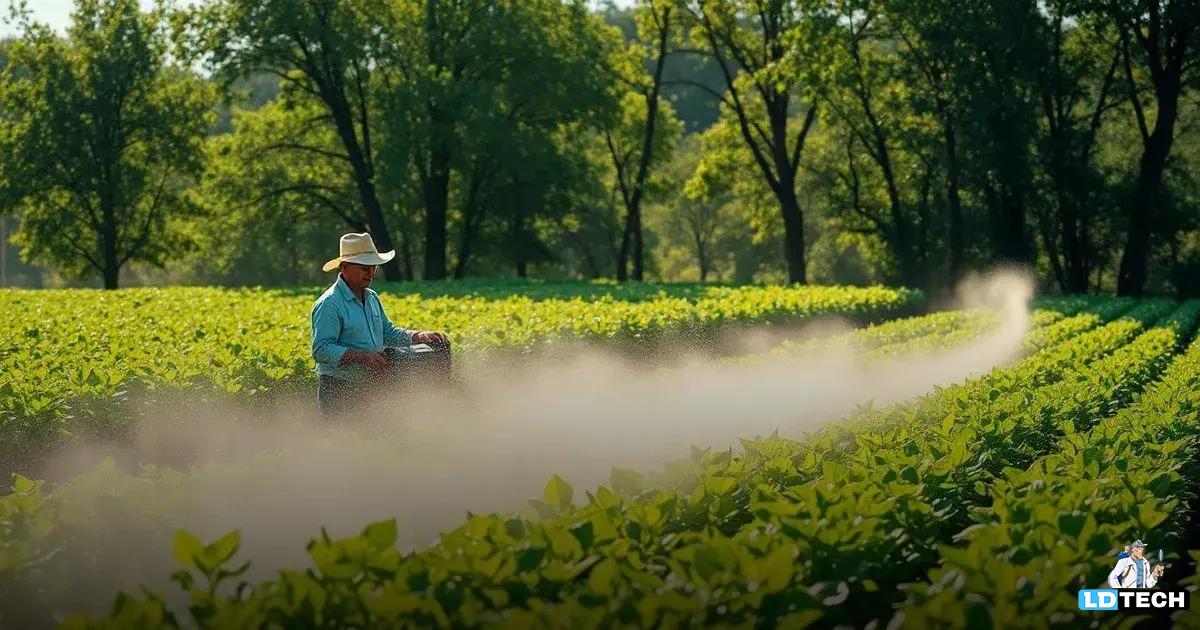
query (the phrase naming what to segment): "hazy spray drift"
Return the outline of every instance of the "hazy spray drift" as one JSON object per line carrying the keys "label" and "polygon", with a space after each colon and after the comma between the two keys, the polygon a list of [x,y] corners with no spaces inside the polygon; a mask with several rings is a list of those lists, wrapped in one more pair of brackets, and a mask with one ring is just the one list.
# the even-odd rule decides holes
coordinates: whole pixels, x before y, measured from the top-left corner
{"label": "hazy spray drift", "polygon": [[[187,450],[198,463],[172,492],[176,512],[168,518],[209,539],[236,527],[243,531],[243,557],[254,562],[254,574],[267,574],[282,566],[308,566],[303,545],[325,525],[333,536],[355,533],[368,521],[396,517],[404,545],[421,547],[461,521],[466,512],[512,511],[539,493],[550,474],[559,474],[581,490],[605,481],[613,466],[647,470],[689,453],[689,446],[728,448],[739,438],[772,433],[795,437],[870,401],[881,404],[907,399],[986,370],[1012,357],[1029,325],[1027,280],[1004,275],[968,283],[960,290],[960,306],[994,308],[1002,312],[1001,324],[987,336],[949,351],[870,362],[841,350],[798,358],[772,358],[750,366],[715,365],[698,361],[668,370],[633,369],[612,358],[589,353],[564,360],[468,373],[472,402],[396,398],[381,400],[376,417],[386,428],[382,436],[366,439],[352,431],[328,431],[308,407],[277,410],[274,418],[250,417],[236,410],[186,409],[145,423],[136,457],[149,462],[165,451]],[[170,568],[167,530],[161,544],[122,551],[113,576],[104,576],[110,593],[112,584],[160,583]],[[94,526],[118,529],[122,524],[105,522]],[[380,396],[380,392],[364,389],[363,396]]]}

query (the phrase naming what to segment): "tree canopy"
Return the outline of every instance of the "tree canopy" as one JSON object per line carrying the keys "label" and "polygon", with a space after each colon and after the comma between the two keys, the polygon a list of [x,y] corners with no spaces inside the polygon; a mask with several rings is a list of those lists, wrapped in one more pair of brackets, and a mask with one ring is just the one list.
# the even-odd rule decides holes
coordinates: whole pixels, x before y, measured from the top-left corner
{"label": "tree canopy", "polygon": [[[391,280],[499,275],[630,279],[896,283],[938,291],[973,271],[1004,263],[1029,268],[1044,289],[1194,295],[1200,288],[1200,45],[1198,0],[1021,0],[999,3],[977,0],[641,0],[622,7],[570,0],[205,0],[141,12],[131,0],[78,0],[74,25],[62,35],[20,17],[22,37],[0,48],[9,60],[0,85],[0,142],[12,158],[0,164],[0,210],[21,223],[14,240],[26,259],[69,278],[99,275],[109,287],[131,265],[143,281],[302,283],[324,281],[315,266],[332,255],[339,232],[368,230],[381,248],[399,252],[385,272]],[[276,267],[250,269],[248,251],[268,252]]]}
{"label": "tree canopy", "polygon": [[134,260],[162,266],[169,256],[180,253],[182,245],[173,224],[193,207],[185,192],[202,166],[203,142],[212,117],[214,89],[169,60],[162,12],[141,13],[136,0],[78,0],[74,23],[63,38],[21,16],[25,34],[10,45],[8,63],[0,78],[0,150],[0,208],[20,209],[21,223],[15,239],[29,260],[50,264],[72,276],[101,275],[106,288],[116,288],[121,268]]}

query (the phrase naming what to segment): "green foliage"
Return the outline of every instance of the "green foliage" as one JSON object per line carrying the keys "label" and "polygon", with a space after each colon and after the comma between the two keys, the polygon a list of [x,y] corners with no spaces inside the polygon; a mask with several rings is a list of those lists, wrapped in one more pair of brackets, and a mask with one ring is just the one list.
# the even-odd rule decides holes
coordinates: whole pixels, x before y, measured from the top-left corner
{"label": "green foliage", "polygon": [[539,223],[559,221],[569,209],[575,194],[595,177],[572,154],[575,145],[567,135],[579,126],[593,127],[618,108],[602,69],[595,64],[618,46],[618,35],[580,7],[554,2],[478,2],[452,3],[409,1],[395,4],[382,62],[392,87],[382,97],[384,150],[388,175],[413,186],[412,192],[425,205],[426,277],[430,277],[431,262],[444,254],[444,247],[431,240],[449,221],[456,224],[454,276],[466,275],[473,256],[482,254],[486,262],[512,264],[521,276],[528,265],[555,259],[539,233]]}
{"label": "green foliage", "polygon": [[162,11],[142,13],[134,0],[78,0],[75,21],[64,39],[19,13],[23,35],[9,46],[9,61],[0,78],[0,152],[7,156],[0,164],[0,209],[20,212],[21,226],[14,240],[28,260],[53,266],[74,277],[103,276],[106,288],[116,288],[121,267],[135,260],[161,266],[182,247],[177,218],[194,210],[185,193],[202,165],[202,140],[212,119],[213,89],[169,59]]}
{"label": "green foliage", "polygon": [[[169,289],[131,289],[110,296],[87,291],[0,291],[0,443],[8,454],[25,454],[77,432],[107,431],[122,425],[127,400],[180,389],[203,395],[254,398],[311,386],[315,367],[309,355],[309,312],[315,291],[173,288]],[[726,325],[791,321],[818,315],[882,317],[909,309],[920,301],[920,293],[880,288],[744,286],[625,286],[580,283],[492,285],[473,283],[378,286],[389,318],[406,328],[446,330],[464,356],[495,351],[529,351],[558,338],[648,342],[675,334],[714,334]]]}
{"label": "green foliage", "polygon": [[207,141],[208,165],[195,193],[203,212],[189,227],[199,245],[187,261],[197,277],[212,281],[263,284],[304,284],[324,281],[318,266],[312,263],[333,257],[330,235],[365,229],[367,220],[359,205],[354,180],[338,155],[340,144],[330,126],[317,123],[323,113],[317,103],[288,91],[279,99],[253,111],[233,109],[232,133],[212,137]]}
{"label": "green foliage", "polygon": [[[893,606],[926,623],[964,624],[981,616],[1039,624],[1052,612],[1073,612],[1079,562],[1102,571],[1109,551],[1132,532],[1178,532],[1183,524],[1167,525],[1180,473],[1151,465],[1168,457],[1185,462],[1192,452],[1181,435],[1193,413],[1175,411],[1192,400],[1195,351],[1174,362],[1171,357],[1200,320],[1200,303],[1073,299],[1043,301],[1026,358],[977,378],[889,408],[862,410],[845,421],[795,441],[775,437],[744,439],[738,452],[698,451],[652,476],[621,469],[577,505],[570,485],[553,476],[542,498],[518,515],[473,515],[430,548],[401,556],[394,550],[395,524],[387,521],[370,525],[358,536],[334,541],[324,534],[308,547],[314,567],[305,573],[292,571],[234,590],[213,587],[223,569],[207,563],[236,547],[236,536],[208,544],[182,534],[176,540],[189,578],[178,577],[192,601],[188,621],[208,628],[256,618],[294,626],[321,617],[339,625],[520,625],[853,624],[887,620]],[[156,619],[173,628],[160,598],[119,596],[109,619]],[[989,589],[1020,575],[1047,588],[1033,596],[1028,617],[1011,615],[1003,597],[1030,598],[1027,592]],[[896,335],[863,331],[863,343],[907,343],[900,322],[879,327]],[[1095,475],[1132,474],[1131,456],[1142,462],[1136,484],[1097,484]],[[917,331],[954,321],[940,315],[905,321]],[[999,539],[969,525],[976,521],[1012,532]],[[976,587],[990,593],[983,604],[969,602],[964,595]],[[1116,512],[1092,505],[1099,491]],[[26,481],[16,497],[42,493]],[[77,618],[78,627],[95,627],[105,620]],[[1131,432],[1148,413],[1161,420]],[[963,313],[957,325],[970,327],[975,314]],[[935,583],[921,585],[928,570]],[[1109,447],[1087,436],[1103,436]]]}
{"label": "green foliage", "polygon": [[[986,609],[994,625],[1036,627],[1069,626],[1087,622],[1075,608],[1075,590],[1102,585],[1120,548],[1136,538],[1149,540],[1153,546],[1178,551],[1189,524],[1182,514],[1198,480],[1195,467],[1197,398],[1195,392],[1200,376],[1200,345],[1193,343],[1190,350],[1173,362],[1160,381],[1138,398],[1135,404],[1097,422],[1089,429],[1065,433],[1052,453],[1035,461],[1027,468],[1008,468],[990,490],[990,505],[971,512],[974,523],[940,551],[942,559],[923,582],[910,585],[908,599],[899,610],[906,622],[921,625],[953,625],[965,622],[980,609]],[[1185,330],[1195,323],[1184,318],[1175,323]],[[966,605],[962,594],[970,592],[974,605]]]}

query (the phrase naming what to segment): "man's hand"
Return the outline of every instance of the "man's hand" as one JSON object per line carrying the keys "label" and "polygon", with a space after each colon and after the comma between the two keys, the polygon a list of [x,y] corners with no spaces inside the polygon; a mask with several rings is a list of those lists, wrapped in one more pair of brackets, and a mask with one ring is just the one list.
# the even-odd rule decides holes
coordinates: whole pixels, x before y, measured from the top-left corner
{"label": "man's hand", "polygon": [[1164,567],[1161,563],[1154,568],[1152,573],[1153,577],[1157,578],[1162,576],[1164,572]]}
{"label": "man's hand", "polygon": [[426,331],[420,331],[422,332],[417,332],[412,335],[412,343],[446,343],[448,339],[444,332]]}
{"label": "man's hand", "polygon": [[385,369],[388,364],[388,360],[382,353],[351,349],[344,353],[341,363],[358,363],[363,365],[373,371],[379,371]]}

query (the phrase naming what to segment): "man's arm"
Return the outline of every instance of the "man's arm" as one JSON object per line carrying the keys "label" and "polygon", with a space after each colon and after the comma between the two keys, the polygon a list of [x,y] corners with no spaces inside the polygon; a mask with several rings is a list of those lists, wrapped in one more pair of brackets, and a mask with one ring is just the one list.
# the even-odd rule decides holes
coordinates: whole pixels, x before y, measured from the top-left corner
{"label": "man's arm", "polygon": [[1121,579],[1121,574],[1125,567],[1129,563],[1129,558],[1121,558],[1108,576],[1108,583],[1111,588],[1122,588]]}
{"label": "man's arm", "polygon": [[383,354],[355,349],[337,343],[341,330],[341,320],[336,308],[327,302],[322,302],[313,309],[312,316],[312,356],[316,362],[328,365],[347,365],[357,363],[375,369],[381,369],[388,364]]}
{"label": "man's arm", "polygon": [[1152,569],[1149,560],[1144,560],[1146,563],[1146,585],[1148,588],[1152,588],[1156,586],[1158,576],[1156,572],[1157,568]]}
{"label": "man's arm", "polygon": [[341,330],[340,316],[336,308],[327,301],[322,301],[313,309],[311,317],[312,333],[312,357],[318,363],[329,365],[340,365],[350,348],[337,343]]}

